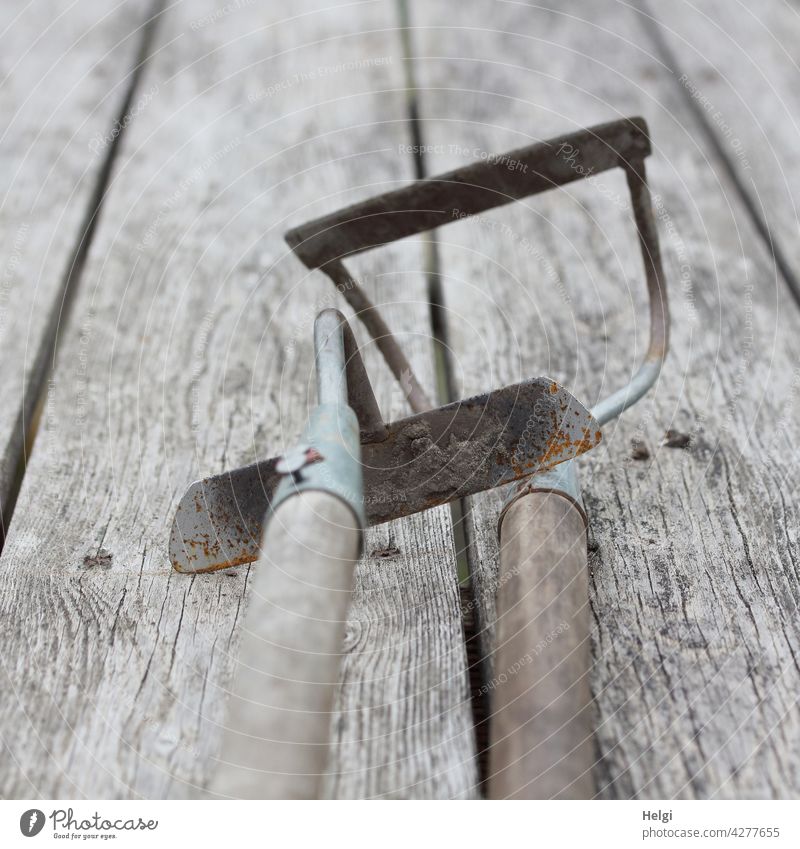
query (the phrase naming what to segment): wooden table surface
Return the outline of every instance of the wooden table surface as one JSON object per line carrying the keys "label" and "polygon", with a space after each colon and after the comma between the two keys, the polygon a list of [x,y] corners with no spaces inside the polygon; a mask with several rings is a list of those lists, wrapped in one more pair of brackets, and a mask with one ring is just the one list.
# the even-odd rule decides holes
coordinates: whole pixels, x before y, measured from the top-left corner
{"label": "wooden table surface", "polygon": [[[411,0],[408,40],[392,0],[234,0],[69,2],[62,0],[4,0],[0,12],[1,189],[0,224],[0,498],[6,532],[0,567],[0,793],[5,798],[185,797],[203,792],[214,770],[251,566],[191,578],[172,572],[165,549],[175,503],[191,480],[278,452],[296,439],[313,398],[311,328],[316,310],[340,303],[329,283],[287,253],[282,233],[307,219],[429,174],[602,121],[639,113],[648,120],[655,148],[649,166],[673,312],[672,350],[655,392],[606,429],[602,446],[579,463],[590,522],[590,578],[597,787],[608,798],[796,797],[800,791],[800,651],[797,447],[800,443],[800,144],[800,7],[783,1],[640,3],[588,0],[537,5],[499,0]],[[430,390],[465,396],[541,373],[557,379],[590,405],[627,380],[645,347],[644,289],[622,173],[610,172],[556,191],[367,255],[353,263]],[[500,494],[476,497],[458,534],[445,507],[370,531],[346,636],[348,652],[335,719],[329,793],[335,797],[477,798],[485,759],[486,682],[490,682]],[[360,325],[355,326],[384,415],[404,413],[402,396]],[[438,289],[445,302],[434,323],[427,301]],[[649,457],[634,458],[633,440],[644,443]],[[473,591],[458,585],[466,563]]]}

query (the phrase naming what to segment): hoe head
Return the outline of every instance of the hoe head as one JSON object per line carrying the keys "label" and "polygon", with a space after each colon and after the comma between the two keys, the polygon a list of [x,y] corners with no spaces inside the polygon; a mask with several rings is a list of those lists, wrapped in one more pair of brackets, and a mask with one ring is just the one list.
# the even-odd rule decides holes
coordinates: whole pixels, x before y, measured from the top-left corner
{"label": "hoe head", "polygon": [[[600,428],[593,416],[567,391],[548,378],[533,379],[388,423],[383,423],[350,329],[340,312],[325,309],[316,321],[319,406],[314,410],[302,442],[282,457],[275,457],[193,483],[180,501],[171,531],[170,560],[179,572],[203,572],[252,561],[258,557],[264,522],[287,479],[295,490],[302,487],[332,492],[348,503],[364,525],[375,525],[515,481],[578,456],[600,442]],[[328,337],[341,335],[344,353],[338,368],[321,362]],[[342,409],[355,412],[355,439],[348,435],[349,421]]]}
{"label": "hoe head", "polygon": [[[326,272],[369,330],[402,388],[415,415],[387,425],[383,422],[350,329],[340,312],[325,309],[314,326],[319,398],[324,415],[314,412],[302,445],[282,458],[276,457],[192,483],[179,504],[171,532],[169,557],[176,571],[201,573],[257,559],[265,518],[289,480],[295,485],[334,491],[347,501],[364,524],[378,524],[528,477],[579,456],[600,442],[600,427],[639,399],[655,381],[667,350],[668,312],[657,236],[644,167],[651,146],[644,120],[635,118],[612,122],[528,147],[375,197],[287,232],[286,240],[306,266]],[[347,257],[615,167],[621,167],[626,174],[650,300],[650,343],[645,360],[630,382],[589,412],[566,390],[548,378],[537,378],[433,409],[395,337],[342,262]],[[349,420],[355,421],[356,437],[337,439],[334,430],[345,431]],[[510,159],[521,164],[512,171],[505,165]],[[356,463],[331,460],[344,454]]]}

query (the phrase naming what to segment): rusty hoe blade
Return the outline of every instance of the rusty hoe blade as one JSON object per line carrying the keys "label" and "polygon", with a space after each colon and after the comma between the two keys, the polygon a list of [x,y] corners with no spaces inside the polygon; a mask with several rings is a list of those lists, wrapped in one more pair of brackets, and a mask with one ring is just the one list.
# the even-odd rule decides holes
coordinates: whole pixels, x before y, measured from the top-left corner
{"label": "rusty hoe blade", "polygon": [[[550,379],[538,378],[448,405],[386,425],[384,436],[361,443],[366,521],[370,526],[408,515],[517,480],[580,455],[595,446],[602,436],[596,420],[571,394]],[[281,477],[276,468],[280,458],[273,458],[192,483],[178,506],[170,537],[170,559],[175,569],[182,572],[203,572],[252,561],[258,557],[264,520]]]}
{"label": "rusty hoe blade", "polygon": [[[347,404],[356,414],[360,433],[366,522],[377,524],[552,469],[592,448],[600,439],[599,427],[638,400],[657,378],[669,342],[667,300],[644,163],[651,150],[646,123],[639,117],[595,126],[397,189],[297,227],[285,235],[289,246],[308,268],[318,268],[327,274],[367,328],[401,386],[415,415],[389,425],[383,423],[350,329],[341,317],[346,364]],[[588,411],[563,388],[541,377],[433,410],[399,343],[343,262],[349,256],[617,167],[626,173],[644,263],[650,304],[650,342],[646,357],[630,383]],[[175,569],[184,572],[208,571],[256,559],[264,520],[280,478],[277,457],[193,483],[179,504],[170,535],[170,557]],[[503,164],[511,159],[525,166],[512,172]]]}

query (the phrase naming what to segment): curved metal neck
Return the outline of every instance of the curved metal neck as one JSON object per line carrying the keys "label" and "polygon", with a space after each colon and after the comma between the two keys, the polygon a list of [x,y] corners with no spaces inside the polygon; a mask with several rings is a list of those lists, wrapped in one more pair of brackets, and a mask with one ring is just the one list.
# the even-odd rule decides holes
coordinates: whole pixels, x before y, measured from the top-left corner
{"label": "curved metal neck", "polygon": [[649,301],[649,344],[645,359],[629,383],[598,403],[591,412],[601,425],[608,423],[642,398],[656,382],[668,350],[669,328],[669,314],[666,287],[663,274],[657,230],[653,216],[650,192],[647,184],[644,159],[637,159],[624,164],[644,264]]}

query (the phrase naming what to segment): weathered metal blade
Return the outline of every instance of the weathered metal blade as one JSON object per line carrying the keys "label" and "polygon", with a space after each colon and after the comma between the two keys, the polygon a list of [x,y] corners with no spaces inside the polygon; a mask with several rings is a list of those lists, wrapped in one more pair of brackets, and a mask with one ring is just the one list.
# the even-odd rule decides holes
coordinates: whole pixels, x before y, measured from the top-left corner
{"label": "weathered metal blade", "polygon": [[[365,512],[370,526],[414,513],[514,481],[573,458],[596,446],[602,436],[596,420],[570,393],[550,379],[538,378],[418,414],[388,425],[385,439],[361,444],[364,476]],[[170,558],[175,569],[184,572],[207,571],[248,562],[257,559],[264,519],[280,477],[275,468],[278,458],[273,458],[193,483],[181,500],[171,529]]]}

